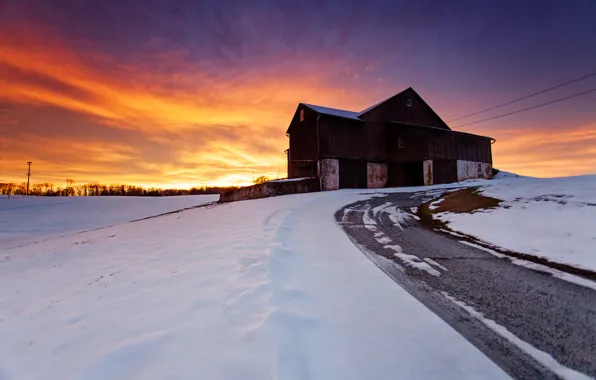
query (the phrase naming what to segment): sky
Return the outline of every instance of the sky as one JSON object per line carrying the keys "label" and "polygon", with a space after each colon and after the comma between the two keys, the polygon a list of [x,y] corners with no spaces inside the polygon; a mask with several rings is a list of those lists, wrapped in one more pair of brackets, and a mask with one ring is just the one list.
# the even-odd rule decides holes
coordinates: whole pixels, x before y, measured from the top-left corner
{"label": "sky", "polygon": [[503,108],[458,121],[452,119],[596,72],[596,2],[592,0],[460,1],[432,1],[218,0],[214,1],[160,0],[0,0],[0,182],[25,182],[28,161],[32,161],[32,183],[64,184],[67,178],[82,184],[93,181],[167,187],[246,184],[259,175],[282,177],[286,175],[285,149],[289,146],[285,132],[299,102],[358,111],[412,86],[453,129],[495,137],[493,148],[494,167],[520,174],[547,177],[596,173],[596,92],[535,110],[467,126],[460,125],[596,88],[596,76]]}

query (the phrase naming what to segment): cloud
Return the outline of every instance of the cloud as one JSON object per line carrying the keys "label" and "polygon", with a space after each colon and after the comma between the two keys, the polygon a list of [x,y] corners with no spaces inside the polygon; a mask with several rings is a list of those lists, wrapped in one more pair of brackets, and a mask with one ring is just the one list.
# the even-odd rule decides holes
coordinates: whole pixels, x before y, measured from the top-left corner
{"label": "cloud", "polygon": [[495,167],[521,174],[542,177],[562,176],[595,173],[596,161],[596,124],[593,123],[563,130],[536,130],[532,131],[526,130],[519,130],[509,131],[500,143],[493,145],[493,157],[495,157]]}
{"label": "cloud", "polygon": [[[557,82],[562,60],[567,68],[590,65],[583,48],[581,54],[570,50],[578,40],[571,33],[588,35],[592,24],[589,11],[551,4],[538,9],[545,23],[529,23],[526,16],[535,12],[537,6],[481,5],[476,2],[446,6],[441,2],[417,2],[369,1],[367,7],[342,1],[292,2],[284,0],[151,2],[132,0],[124,2],[60,0],[0,0],[0,121],[3,178],[21,178],[22,160],[35,160],[36,178],[59,181],[63,177],[110,182],[131,182],[156,184],[249,183],[254,172],[274,176],[285,171],[286,128],[299,101],[358,111],[409,86],[414,86],[439,114],[458,116],[511,98],[513,94],[526,95],[530,81],[540,89],[545,78]],[[590,169],[592,135],[584,133],[586,121],[594,117],[587,105],[568,110],[569,118],[559,111],[535,114],[533,121],[487,123],[465,130],[491,135],[499,140],[494,147],[495,162],[522,172],[548,175],[569,166],[570,174]],[[549,42],[549,49],[535,49],[537,37]],[[558,135],[562,125],[583,133]],[[549,60],[544,58],[557,48],[566,53]],[[502,15],[510,16],[512,24],[501,24]],[[573,25],[560,20],[573,19]]]}

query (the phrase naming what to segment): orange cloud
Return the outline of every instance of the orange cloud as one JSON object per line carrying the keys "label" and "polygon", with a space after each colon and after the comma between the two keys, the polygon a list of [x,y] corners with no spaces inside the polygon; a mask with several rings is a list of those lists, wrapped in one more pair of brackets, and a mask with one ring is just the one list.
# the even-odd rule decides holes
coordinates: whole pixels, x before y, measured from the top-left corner
{"label": "orange cloud", "polygon": [[[57,38],[47,38],[52,34],[27,31],[18,37],[0,38],[0,76],[9,78],[0,88],[0,100],[36,106],[56,107],[87,115],[92,120],[108,126],[142,131],[148,139],[167,144],[170,137],[165,132],[181,133],[190,130],[194,137],[208,142],[197,144],[197,151],[193,151],[188,140],[185,148],[175,153],[175,161],[196,165],[196,173],[209,172],[207,182],[221,184],[249,183],[252,179],[252,172],[274,176],[285,174],[285,156],[283,152],[287,145],[285,130],[300,97],[325,103],[362,104],[363,93],[349,94],[321,81],[320,74],[296,76],[256,64],[245,72],[230,73],[231,79],[214,78],[195,68],[185,69],[174,73],[152,72],[140,66],[115,64],[111,58],[95,53],[89,56],[76,54]],[[100,150],[106,148],[57,139],[47,142],[46,146],[78,152],[78,156],[98,163],[114,157],[125,161],[127,157]],[[152,172],[160,172],[170,176],[185,173],[165,162],[152,162],[151,157],[136,157]],[[34,142],[22,147],[28,159],[36,158],[38,172],[56,171],[55,165],[47,163],[30,149]],[[117,170],[112,174],[102,174],[98,180],[114,182]],[[160,59],[176,60],[185,54],[165,54]],[[320,63],[322,72],[331,70],[323,59]],[[185,178],[188,188],[195,179]],[[137,182],[141,180],[133,175],[129,181]],[[220,176],[212,175],[217,169],[221,172]],[[126,143],[134,147],[134,140]]]}
{"label": "orange cloud", "polygon": [[[349,95],[321,82],[321,74],[333,70],[322,62],[321,73],[308,75],[278,74],[272,77],[261,77],[266,70],[258,66],[231,80],[207,78],[206,74],[196,69],[181,73],[145,72],[138,68],[113,65],[103,72],[82,63],[86,58],[78,56],[58,40],[46,39],[40,40],[39,33],[16,40],[6,39],[0,40],[3,48],[0,52],[0,64],[35,76],[51,78],[88,95],[92,103],[71,97],[43,85],[29,81],[10,81],[0,88],[0,97],[14,101],[37,104],[47,104],[107,119],[120,127],[152,130],[156,128],[176,129],[190,128],[197,123],[205,125],[252,125],[256,128],[261,127],[254,121],[264,120],[287,123],[289,110],[296,105],[297,95],[301,94],[326,103],[334,103],[347,100],[353,104],[362,104],[363,94]],[[93,61],[105,64],[111,59],[93,54]],[[135,80],[124,82],[121,77],[131,74]],[[164,88],[168,84],[176,89]]]}
{"label": "orange cloud", "polygon": [[[313,57],[276,57],[275,61],[258,58],[247,59],[239,68],[223,68],[215,73],[206,71],[203,67],[219,67],[221,62],[202,62],[200,67],[186,64],[187,51],[180,49],[137,58],[139,62],[150,60],[169,66],[167,70],[150,69],[137,62],[118,62],[112,57],[96,53],[76,52],[60,39],[45,30],[31,30],[0,34],[0,100],[12,104],[23,104],[38,112],[39,130],[44,128],[44,109],[57,108],[85,116],[78,123],[80,129],[98,129],[108,134],[116,129],[130,132],[127,138],[119,141],[98,137],[94,140],[61,136],[53,137],[16,133],[21,121],[6,111],[0,114],[0,129],[9,132],[0,137],[3,150],[0,180],[22,181],[25,161],[34,160],[34,181],[59,183],[67,178],[88,181],[186,187],[211,184],[223,185],[249,184],[256,175],[284,176],[286,167],[284,150],[287,146],[285,131],[298,101],[307,101],[333,107],[357,110],[379,101],[380,95],[401,90],[373,86],[350,88],[351,82],[339,85],[328,80],[338,71],[338,62],[321,54]],[[523,174],[542,176],[580,174],[594,171],[595,163],[596,129],[594,124],[561,131],[540,130],[522,127],[484,132],[498,139],[493,148],[494,166]],[[283,70],[284,64],[293,63],[298,59],[309,59],[309,70]]]}
{"label": "orange cloud", "polygon": [[596,124],[590,124],[562,130],[533,130],[520,128],[499,132],[500,138],[493,147],[494,166],[499,168],[521,174],[540,177],[548,177],[578,175],[595,172],[596,163]]}

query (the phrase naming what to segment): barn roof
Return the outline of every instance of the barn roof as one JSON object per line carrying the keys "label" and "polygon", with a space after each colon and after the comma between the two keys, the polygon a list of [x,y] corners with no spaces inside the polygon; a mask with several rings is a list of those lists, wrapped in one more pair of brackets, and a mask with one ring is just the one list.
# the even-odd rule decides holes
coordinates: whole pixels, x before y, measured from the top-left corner
{"label": "barn roof", "polygon": [[450,129],[446,123],[441,118],[412,87],[408,87],[408,88],[381,101],[359,112],[350,111],[304,103],[301,104],[317,112],[320,114],[333,116],[360,121],[364,121],[362,116],[397,96],[406,92],[407,92],[420,99],[420,100],[443,124],[446,129]]}
{"label": "barn roof", "polygon": [[405,125],[408,126],[422,128],[437,130],[443,132],[447,133],[465,135],[477,137],[480,137],[492,140],[494,142],[496,142],[496,139],[489,136],[475,134],[467,132],[458,131],[450,129],[446,129],[437,127],[420,125],[399,122],[393,121],[388,121],[387,124]]}
{"label": "barn roof", "polygon": [[303,103],[301,103],[305,106],[321,114],[329,115],[334,116],[362,121],[362,120],[358,118],[358,113],[356,112],[338,109],[320,106]]}

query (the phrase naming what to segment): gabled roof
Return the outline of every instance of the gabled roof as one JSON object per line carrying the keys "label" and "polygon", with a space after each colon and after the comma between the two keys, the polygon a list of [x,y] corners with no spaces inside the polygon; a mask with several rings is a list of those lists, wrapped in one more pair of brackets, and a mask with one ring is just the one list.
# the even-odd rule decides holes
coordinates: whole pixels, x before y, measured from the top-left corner
{"label": "gabled roof", "polygon": [[405,91],[403,91],[399,93],[391,96],[390,97],[380,101],[369,107],[361,111],[357,114],[358,116],[359,117],[376,108],[387,101],[400,94]]}
{"label": "gabled roof", "polygon": [[321,114],[335,116],[344,118],[357,120],[362,121],[358,117],[358,112],[349,111],[338,109],[302,103],[305,106]]}
{"label": "gabled roof", "polygon": [[426,102],[412,87],[408,87],[408,88],[377,103],[373,105],[358,113],[357,116],[359,118],[388,101],[404,93],[409,92],[425,105],[448,129],[450,129],[446,123],[442,119]]}

